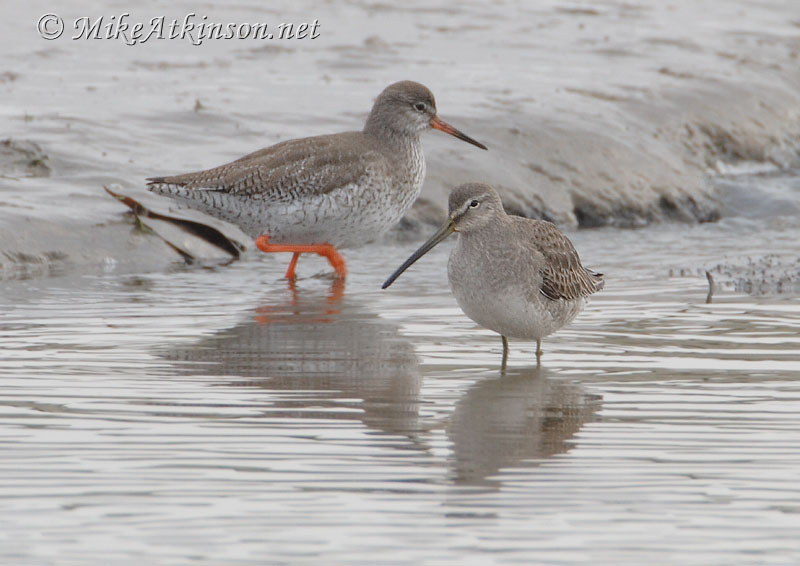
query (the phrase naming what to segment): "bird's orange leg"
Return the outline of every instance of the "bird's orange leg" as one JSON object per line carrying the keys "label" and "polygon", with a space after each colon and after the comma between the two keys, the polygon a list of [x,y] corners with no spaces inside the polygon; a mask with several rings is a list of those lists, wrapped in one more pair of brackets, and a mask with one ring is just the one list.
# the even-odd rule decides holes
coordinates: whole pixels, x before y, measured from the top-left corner
{"label": "bird's orange leg", "polygon": [[346,278],[346,268],[345,261],[332,245],[328,244],[312,244],[308,245],[286,244],[273,244],[269,243],[269,238],[265,235],[260,235],[255,242],[257,248],[266,253],[281,252],[293,252],[295,255],[293,257],[286,275],[290,279],[294,277],[294,270],[300,253],[315,253],[326,258],[334,269],[337,276],[341,278]]}
{"label": "bird's orange leg", "polygon": [[301,252],[294,252],[286,273],[285,278],[292,281],[296,278],[295,273],[295,268]]}

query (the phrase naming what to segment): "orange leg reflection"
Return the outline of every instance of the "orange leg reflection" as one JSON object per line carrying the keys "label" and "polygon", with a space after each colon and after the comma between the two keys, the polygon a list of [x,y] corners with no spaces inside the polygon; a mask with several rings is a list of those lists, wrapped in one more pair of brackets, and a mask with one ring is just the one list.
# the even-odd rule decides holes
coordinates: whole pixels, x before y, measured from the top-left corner
{"label": "orange leg reflection", "polygon": [[[258,324],[267,324],[279,321],[283,323],[321,323],[333,322],[334,318],[327,318],[340,313],[337,308],[326,308],[316,309],[312,303],[306,302],[305,308],[295,308],[291,312],[287,311],[286,305],[267,305],[256,308],[257,315],[253,318]],[[325,299],[325,304],[329,307],[333,307],[343,299],[345,288],[345,280],[340,277],[335,277],[332,282],[329,294]],[[294,279],[289,279],[288,286],[291,296],[288,307],[299,307],[299,293]]]}

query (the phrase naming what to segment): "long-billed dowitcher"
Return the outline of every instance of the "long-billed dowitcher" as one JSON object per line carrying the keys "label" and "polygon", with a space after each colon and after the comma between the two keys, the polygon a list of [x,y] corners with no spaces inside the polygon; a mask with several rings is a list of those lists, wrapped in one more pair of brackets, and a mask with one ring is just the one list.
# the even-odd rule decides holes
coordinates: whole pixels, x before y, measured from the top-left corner
{"label": "long-billed dowitcher", "polygon": [[387,288],[405,270],[436,245],[454,232],[458,232],[458,241],[450,256],[448,264],[448,279],[458,304],[467,316],[480,325],[500,333],[503,345],[502,367],[505,368],[508,354],[508,337],[537,340],[537,361],[541,356],[541,339],[572,321],[583,308],[588,297],[603,288],[602,274],[596,273],[582,266],[578,254],[569,239],[552,223],[540,220],[527,219],[506,214],[496,191],[487,184],[469,183],[455,188],[449,196],[449,214],[446,223],[385,281],[382,288]]}
{"label": "long-billed dowitcher", "polygon": [[285,277],[292,279],[299,253],[316,253],[327,258],[340,278],[346,275],[345,262],[335,249],[359,246],[375,238],[397,223],[419,195],[426,167],[419,135],[426,129],[435,128],[486,150],[486,147],[440,119],[437,114],[434,96],[424,85],[410,81],[401,81],[389,86],[377,97],[362,132],[349,132],[289,140],[255,152],[222,166],[198,172],[147,179],[149,190],[184,202],[189,206],[237,225],[247,234],[256,239],[256,246],[264,252],[294,252]]}

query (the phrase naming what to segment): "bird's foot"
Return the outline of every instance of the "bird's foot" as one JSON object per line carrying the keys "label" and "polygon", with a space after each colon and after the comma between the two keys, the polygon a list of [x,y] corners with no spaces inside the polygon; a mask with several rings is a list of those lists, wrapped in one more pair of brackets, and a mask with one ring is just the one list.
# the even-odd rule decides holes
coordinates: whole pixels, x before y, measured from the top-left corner
{"label": "bird's foot", "polygon": [[298,244],[275,244],[269,243],[269,237],[265,235],[261,235],[255,240],[255,244],[258,249],[266,253],[285,252],[293,252],[293,256],[286,273],[286,278],[291,280],[295,278],[295,269],[300,253],[315,253],[326,258],[333,268],[337,277],[343,279],[346,277],[346,265],[344,260],[341,256],[331,244],[310,244],[306,245]]}

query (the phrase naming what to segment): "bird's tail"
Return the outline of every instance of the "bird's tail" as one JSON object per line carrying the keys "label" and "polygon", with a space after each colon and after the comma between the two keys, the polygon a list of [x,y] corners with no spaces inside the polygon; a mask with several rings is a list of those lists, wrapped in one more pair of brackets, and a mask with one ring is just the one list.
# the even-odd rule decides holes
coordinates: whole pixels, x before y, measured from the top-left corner
{"label": "bird's tail", "polygon": [[595,292],[602,290],[604,287],[605,282],[603,278],[603,274],[587,269],[586,270],[594,284],[594,288]]}

